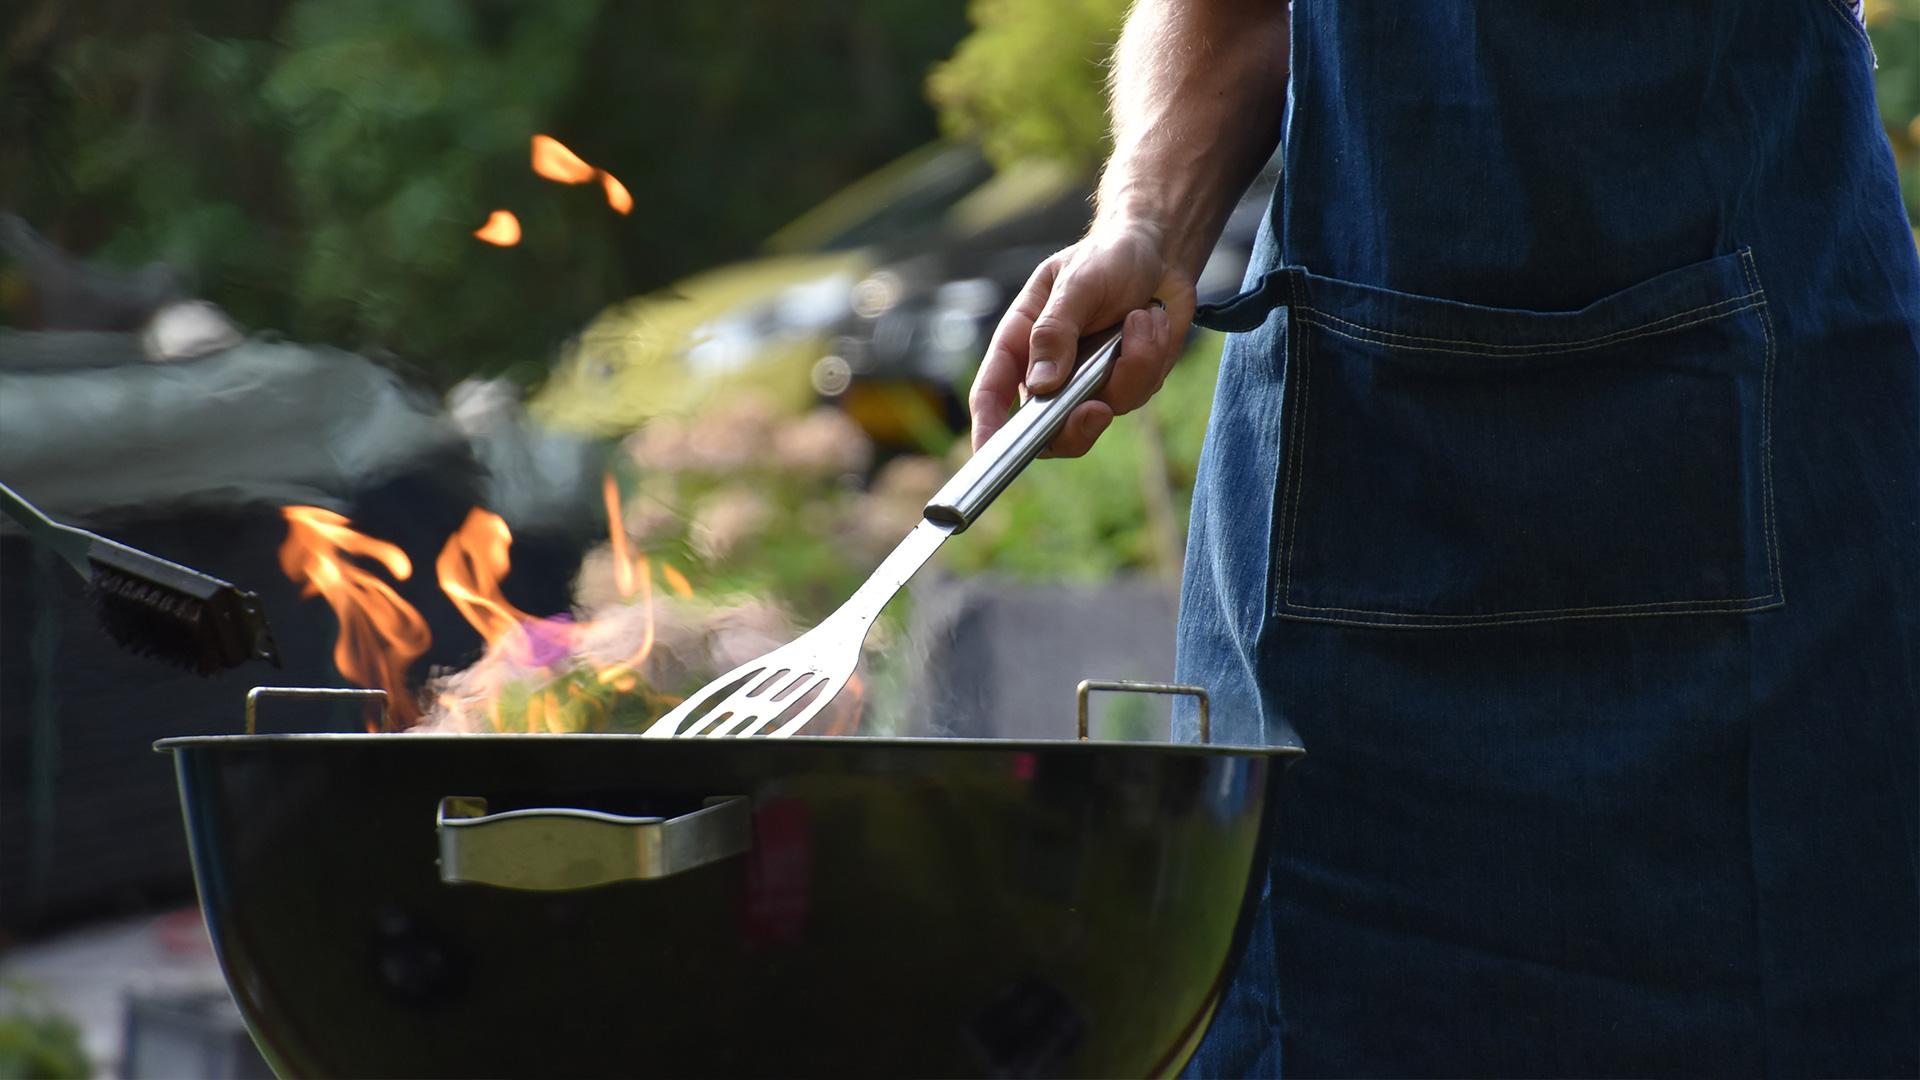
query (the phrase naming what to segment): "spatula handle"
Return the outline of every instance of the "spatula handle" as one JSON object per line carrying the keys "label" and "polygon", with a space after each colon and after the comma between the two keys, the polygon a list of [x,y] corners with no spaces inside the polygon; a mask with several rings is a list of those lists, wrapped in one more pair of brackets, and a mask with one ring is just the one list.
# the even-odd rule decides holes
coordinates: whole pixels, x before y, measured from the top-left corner
{"label": "spatula handle", "polygon": [[1105,384],[1122,349],[1118,326],[1082,339],[1076,369],[1063,388],[1048,396],[1034,396],[963,465],[924,507],[925,518],[960,532],[972,524],[979,515],[1058,435],[1074,408],[1096,395]]}

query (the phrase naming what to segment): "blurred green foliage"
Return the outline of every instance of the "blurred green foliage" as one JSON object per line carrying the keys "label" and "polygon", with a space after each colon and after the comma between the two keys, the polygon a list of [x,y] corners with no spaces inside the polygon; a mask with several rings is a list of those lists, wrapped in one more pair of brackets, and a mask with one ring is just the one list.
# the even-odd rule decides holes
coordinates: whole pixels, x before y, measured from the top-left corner
{"label": "blurred green foliage", "polygon": [[[923,504],[950,473],[956,459],[906,455],[881,465],[869,483],[860,481],[873,447],[843,415],[829,408],[795,417],[763,400],[742,397],[685,418],[659,417],[627,440],[615,470],[623,477],[626,529],[639,549],[684,571],[702,595],[770,599],[805,624],[831,613],[920,518]],[[1184,550],[1184,532],[1224,337],[1200,331],[1148,409],[1118,419],[1084,458],[1033,464],[958,542],[944,546],[933,565],[956,574],[993,573],[1038,580],[1100,581],[1127,572],[1177,577]]]}
{"label": "blurred green foliage", "polygon": [[84,1080],[92,1075],[92,1067],[84,1048],[80,1029],[74,1021],[35,999],[30,988],[15,986],[13,991],[29,1000],[0,1015],[0,1078],[21,1078],[25,1080]]}
{"label": "blurred green foliage", "polygon": [[946,567],[962,573],[993,571],[1040,579],[1098,581],[1123,571],[1147,571],[1176,576],[1184,549],[1184,531],[1224,338],[1209,331],[1198,334],[1146,410],[1116,419],[1086,456],[1071,462],[1039,462],[1021,476],[967,534],[966,543],[952,545],[940,555]]}
{"label": "blurred green foliage", "polygon": [[1909,218],[1920,222],[1920,0],[1868,0],[1866,17],[1877,60],[1876,89],[1882,116],[1900,170],[1903,194]]}
{"label": "blurred green foliage", "polygon": [[[951,136],[976,140],[999,165],[1034,158],[1060,160],[1088,170],[1098,165],[1108,150],[1104,95],[1106,61],[1129,6],[1128,0],[1060,0],[1048,3],[1025,3],[1020,0],[972,0],[967,10],[975,29],[928,78],[928,94],[940,111],[941,127]],[[1878,61],[1876,80],[1881,111],[1900,166],[1909,217],[1920,222],[1920,0],[1866,0],[1865,13]]]}
{"label": "blurred green foliage", "polygon": [[1129,6],[1128,0],[972,0],[967,9],[975,29],[928,78],[928,93],[939,109],[942,126],[949,136],[977,141],[1000,166],[1032,158],[1059,160],[1089,171],[1104,158],[1108,144],[1104,89],[1107,61]]}
{"label": "blurred green foliage", "polygon": [[[684,5],[619,4],[596,0],[258,0],[35,0],[0,14],[0,141],[28,152],[0,156],[0,207],[15,209],[66,249],[126,266],[160,258],[196,274],[201,290],[249,327],[406,358],[443,385],[470,373],[511,371],[537,378],[556,344],[604,306],[744,252],[805,207],[935,133],[919,88],[925,72],[964,32],[959,0],[850,0],[814,6],[764,0]],[[611,211],[597,183],[563,187],[529,171],[530,135],[545,131],[622,181],[638,204],[629,218]],[[511,209],[525,229],[519,246],[495,249],[470,236],[493,209]]]}

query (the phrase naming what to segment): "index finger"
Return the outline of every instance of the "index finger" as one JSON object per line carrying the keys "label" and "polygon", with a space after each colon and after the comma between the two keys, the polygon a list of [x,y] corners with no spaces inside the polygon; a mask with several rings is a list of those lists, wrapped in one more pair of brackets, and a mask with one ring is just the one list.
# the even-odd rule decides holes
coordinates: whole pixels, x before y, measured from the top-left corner
{"label": "index finger", "polygon": [[972,427],[972,446],[976,450],[1003,425],[1018,399],[1018,392],[1026,377],[1032,329],[1051,294],[1057,271],[1057,262],[1051,258],[1039,265],[998,324],[970,391],[969,405]]}

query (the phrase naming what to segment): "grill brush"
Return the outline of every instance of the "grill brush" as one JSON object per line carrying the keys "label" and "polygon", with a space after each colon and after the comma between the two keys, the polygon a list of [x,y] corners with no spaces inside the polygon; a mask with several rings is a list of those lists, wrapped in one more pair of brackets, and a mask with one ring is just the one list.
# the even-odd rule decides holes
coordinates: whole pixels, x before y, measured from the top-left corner
{"label": "grill brush", "polygon": [[0,510],[24,527],[33,539],[64,558],[87,582],[89,596],[101,625],[115,641],[128,649],[206,676],[257,658],[280,667],[276,645],[256,595],[221,580],[73,526],[56,523],[5,485],[0,483]]}

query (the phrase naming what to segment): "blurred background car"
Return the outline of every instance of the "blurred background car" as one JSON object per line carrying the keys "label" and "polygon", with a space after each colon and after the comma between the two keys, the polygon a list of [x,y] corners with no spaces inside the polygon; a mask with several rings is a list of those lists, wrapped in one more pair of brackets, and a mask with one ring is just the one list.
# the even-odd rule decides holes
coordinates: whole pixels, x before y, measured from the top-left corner
{"label": "blurred background car", "polygon": [[[1013,165],[949,210],[942,234],[877,265],[854,285],[846,313],[831,328],[829,351],[815,361],[810,380],[816,393],[845,409],[887,451],[925,450],[967,426],[966,394],[998,320],[1041,260],[1076,240],[1087,228],[1092,190],[1087,180],[1052,163],[1037,162]],[[1201,302],[1219,301],[1237,292],[1278,174],[1276,161],[1263,172],[1235,208],[1197,283]]]}
{"label": "blurred background car", "polygon": [[[963,144],[933,143],[845,189],[768,240],[766,255],[705,272],[602,312],[577,336],[532,404],[533,414],[558,429],[607,434],[630,431],[655,415],[691,412],[728,389],[749,386],[795,407],[808,400],[830,401],[847,412],[887,455],[899,452],[940,452],[966,424],[965,393],[999,316],[1040,261],[1081,236],[1089,219],[1093,186],[1083,171],[1056,161],[1025,161],[995,171],[977,148]],[[1202,302],[1223,299],[1237,290],[1279,172],[1277,160],[1263,172],[1234,210],[1198,284]]]}
{"label": "blurred background car", "polygon": [[566,347],[530,406],[535,416],[557,429],[609,436],[625,434],[655,415],[688,413],[730,388],[753,387],[797,408],[808,398],[808,375],[827,331],[847,314],[856,284],[880,261],[907,246],[937,242],[951,208],[994,179],[994,169],[975,147],[937,142],[922,147],[841,190],[770,237],[762,255],[700,272],[646,295],[616,303],[597,315]]}

